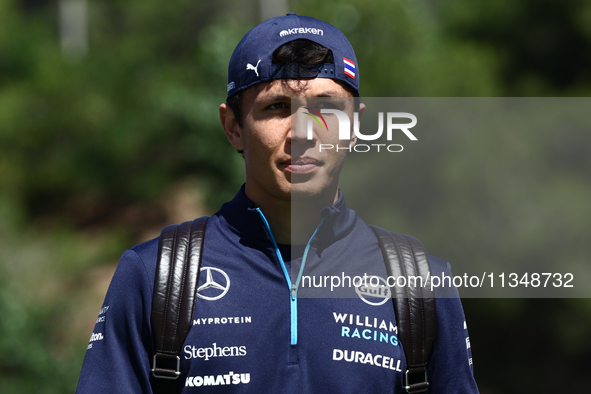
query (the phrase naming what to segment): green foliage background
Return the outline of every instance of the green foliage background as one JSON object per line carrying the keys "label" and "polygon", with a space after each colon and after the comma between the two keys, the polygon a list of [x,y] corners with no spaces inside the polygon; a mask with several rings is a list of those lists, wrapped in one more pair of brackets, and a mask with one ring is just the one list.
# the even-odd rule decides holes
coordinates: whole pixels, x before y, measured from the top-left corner
{"label": "green foliage background", "polygon": [[[60,47],[57,0],[3,0],[0,4],[0,282],[0,393],[73,393],[90,331],[103,297],[89,291],[125,249],[141,240],[146,231],[167,224],[166,197],[180,184],[198,189],[209,213],[234,194],[242,179],[241,159],[227,143],[218,122],[217,107],[225,98],[227,61],[241,36],[260,20],[256,1],[178,1],[132,0],[88,1],[89,52],[81,57],[66,54]],[[356,48],[364,96],[404,97],[539,96],[588,96],[591,91],[591,4],[582,0],[463,1],[403,0],[290,1],[290,10],[324,19],[342,29]],[[396,215],[405,233],[424,234],[424,242],[450,259],[502,258],[502,253],[489,245],[505,245],[503,252],[530,258],[558,256],[588,265],[590,227],[591,136],[588,129],[559,140],[556,135],[499,135],[499,139],[462,136],[427,163],[415,164],[404,181],[413,192],[393,196]],[[588,300],[465,300],[473,347],[476,377],[483,393],[572,392],[591,388],[587,371],[591,361],[591,305]],[[523,185],[546,197],[532,205]],[[464,241],[460,252],[454,246],[452,234]],[[507,245],[508,234],[517,236]]]}

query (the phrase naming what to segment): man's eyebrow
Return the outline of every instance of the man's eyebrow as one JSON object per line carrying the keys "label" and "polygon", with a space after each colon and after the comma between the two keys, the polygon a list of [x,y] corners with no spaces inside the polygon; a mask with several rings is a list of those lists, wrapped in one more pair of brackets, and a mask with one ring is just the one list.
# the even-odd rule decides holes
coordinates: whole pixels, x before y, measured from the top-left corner
{"label": "man's eyebrow", "polygon": [[283,94],[274,94],[272,93],[261,97],[257,101],[265,102],[276,101],[289,101],[293,98],[312,98],[317,97],[322,98],[320,97],[335,98],[345,98],[342,96],[342,92],[331,90],[327,91],[324,91],[314,95],[315,96],[291,96]]}
{"label": "man's eyebrow", "polygon": [[343,97],[342,94],[342,92],[332,91],[326,91],[315,95],[314,97]]}
{"label": "man's eyebrow", "polygon": [[281,94],[268,94],[270,95],[265,95],[261,97],[261,100],[268,101],[289,101],[291,98],[291,96],[289,96]]}

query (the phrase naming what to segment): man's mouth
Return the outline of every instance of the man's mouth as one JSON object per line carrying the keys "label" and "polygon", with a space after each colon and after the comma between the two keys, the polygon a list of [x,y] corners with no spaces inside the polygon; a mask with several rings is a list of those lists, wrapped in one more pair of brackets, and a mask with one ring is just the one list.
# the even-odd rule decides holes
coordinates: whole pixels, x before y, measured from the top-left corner
{"label": "man's mouth", "polygon": [[315,170],[321,163],[317,160],[312,158],[306,157],[301,157],[297,158],[293,158],[290,160],[284,162],[283,165],[286,170],[294,174],[306,174],[311,172]]}

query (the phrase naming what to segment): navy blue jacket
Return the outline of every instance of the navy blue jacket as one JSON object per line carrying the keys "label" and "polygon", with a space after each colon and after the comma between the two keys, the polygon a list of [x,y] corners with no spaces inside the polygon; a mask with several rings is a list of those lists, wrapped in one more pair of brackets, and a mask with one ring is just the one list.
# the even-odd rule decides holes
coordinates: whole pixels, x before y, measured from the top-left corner
{"label": "navy blue jacket", "polygon": [[[348,277],[354,282],[364,274],[386,277],[382,254],[373,231],[346,205],[342,194],[336,203],[323,211],[324,219],[307,246],[293,248],[276,244],[264,217],[241,190],[233,200],[226,204],[208,222],[193,326],[183,346],[181,357],[181,376],[178,380],[179,393],[403,393],[403,376],[406,366],[404,351],[399,341],[392,300],[362,295],[348,284]],[[122,256],[110,286],[89,343],[78,386],[77,393],[151,393],[149,377],[154,348],[151,332],[150,315],[157,257],[158,238],[127,250]],[[428,370],[432,393],[478,393],[473,376],[470,345],[461,303],[454,288],[454,297],[437,299],[438,336]],[[449,264],[430,256],[432,272],[451,275]],[[336,281],[329,276],[341,277],[343,284],[336,289]],[[297,296],[293,297],[293,283],[298,282]]]}

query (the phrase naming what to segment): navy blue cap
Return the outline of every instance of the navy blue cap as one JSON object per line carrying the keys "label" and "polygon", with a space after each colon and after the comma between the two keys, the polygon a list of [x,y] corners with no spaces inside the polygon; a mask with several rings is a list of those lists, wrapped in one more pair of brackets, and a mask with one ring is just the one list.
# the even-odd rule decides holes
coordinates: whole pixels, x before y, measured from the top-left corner
{"label": "navy blue cap", "polygon": [[285,16],[276,17],[263,22],[252,29],[244,36],[235,49],[229,62],[227,92],[229,97],[240,91],[258,83],[283,78],[302,78],[301,70],[295,75],[283,66],[272,64],[272,57],[275,50],[283,44],[298,39],[308,39],[333,51],[334,64],[323,64],[309,71],[305,77],[323,77],[342,81],[351,86],[359,96],[359,76],[356,57],[353,48],[343,33],[335,27],[325,22],[315,18],[289,13]]}

